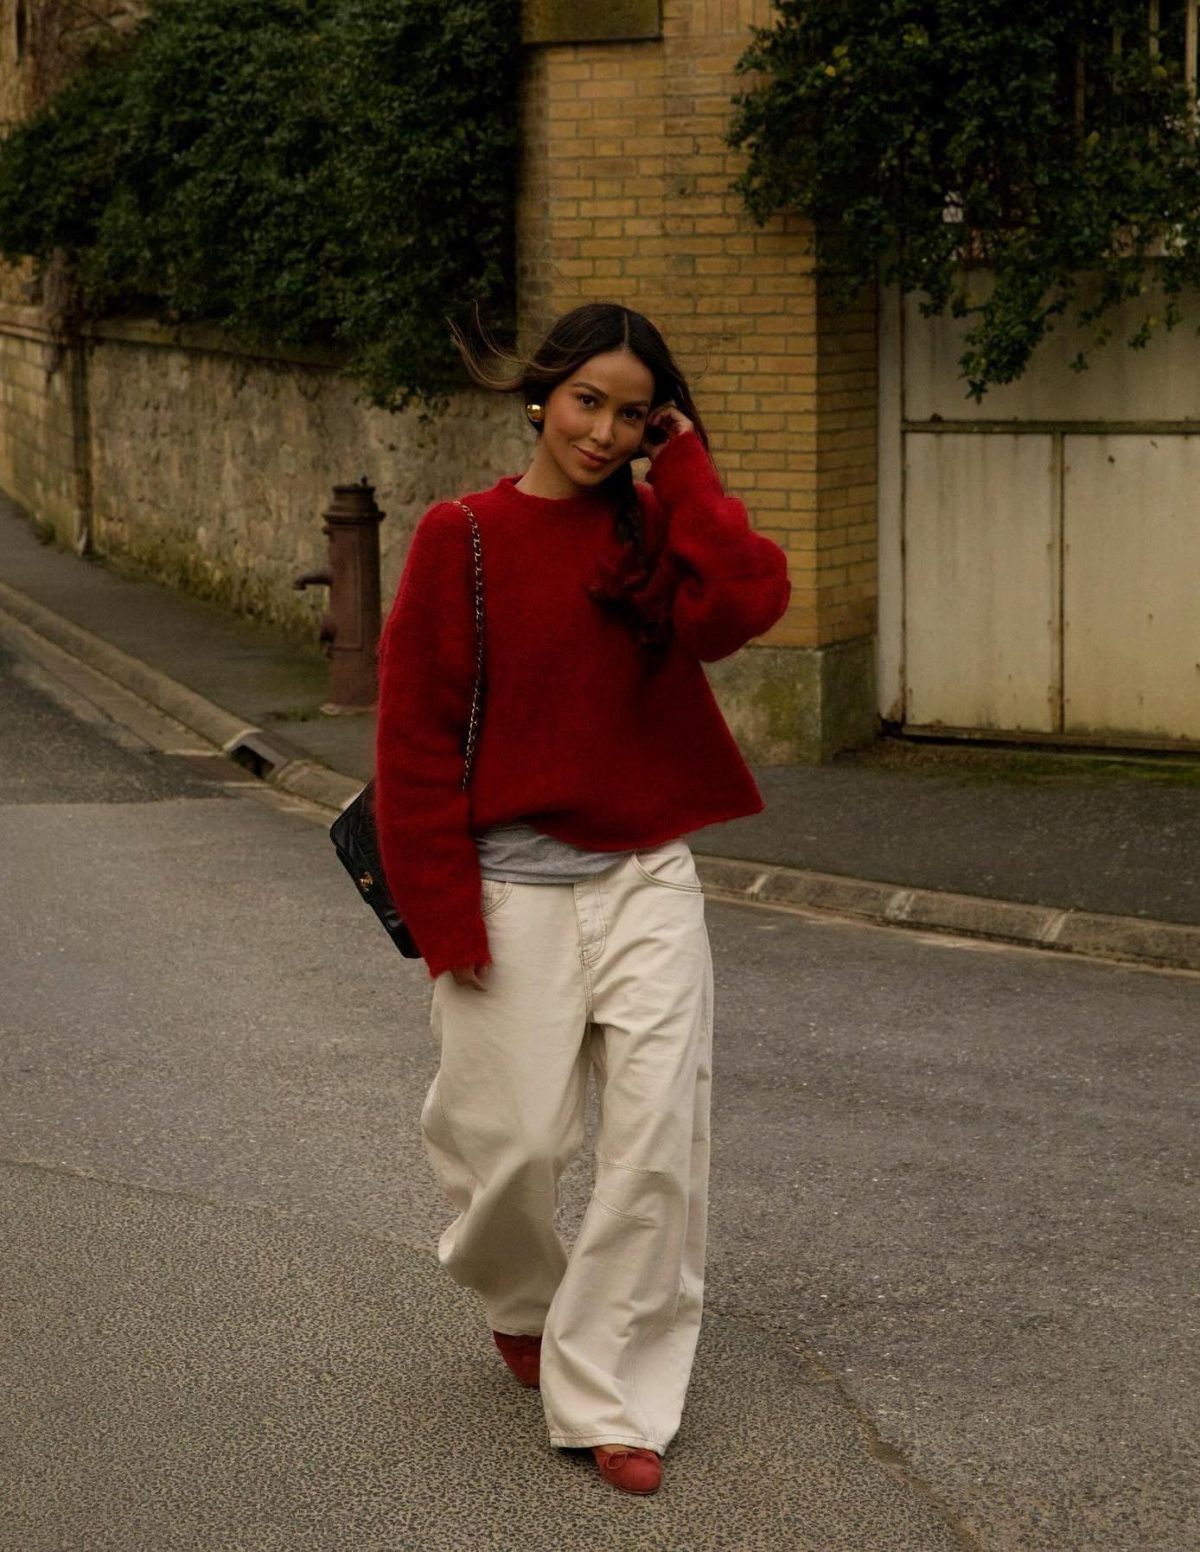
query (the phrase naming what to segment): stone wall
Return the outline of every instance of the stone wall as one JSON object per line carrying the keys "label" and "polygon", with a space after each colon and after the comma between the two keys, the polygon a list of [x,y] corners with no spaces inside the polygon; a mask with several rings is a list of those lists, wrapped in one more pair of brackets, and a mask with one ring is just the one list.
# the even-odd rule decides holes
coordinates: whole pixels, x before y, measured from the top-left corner
{"label": "stone wall", "polygon": [[125,553],[169,581],[311,634],[311,614],[325,595],[296,593],[291,584],[296,573],[325,564],[325,541],[320,525],[334,485],[367,477],[386,516],[381,532],[384,598],[393,593],[415,522],[429,505],[458,490],[483,488],[527,462],[530,434],[517,404],[479,391],[461,394],[443,417],[423,425],[418,414],[388,414],[356,398],[353,384],[315,357],[263,359],[221,348],[206,331],[184,331],[187,347],[152,327],[109,324],[98,331],[90,371],[95,534],[99,549]]}
{"label": "stone wall", "polygon": [[[310,640],[324,594],[296,592],[293,577],[325,563],[322,517],[334,485],[367,477],[386,516],[381,535],[385,598],[393,593],[415,522],[428,506],[451,491],[482,488],[525,465],[531,432],[514,402],[476,391],[459,395],[445,416],[424,424],[417,414],[390,415],[356,398],[355,387],[315,353],[256,358],[209,329],[171,330],[133,321],[98,324],[90,334],[86,378],[92,545],[101,552],[127,557],[166,581],[278,624]],[[0,316],[3,412],[0,416],[0,486],[52,528],[61,544],[79,544],[79,520],[69,469],[68,362],[44,385],[49,346],[15,338]]]}
{"label": "stone wall", "polygon": [[53,344],[44,325],[41,308],[0,302],[0,488],[26,508],[66,546],[77,543],[78,490],[70,362],[66,354]]}

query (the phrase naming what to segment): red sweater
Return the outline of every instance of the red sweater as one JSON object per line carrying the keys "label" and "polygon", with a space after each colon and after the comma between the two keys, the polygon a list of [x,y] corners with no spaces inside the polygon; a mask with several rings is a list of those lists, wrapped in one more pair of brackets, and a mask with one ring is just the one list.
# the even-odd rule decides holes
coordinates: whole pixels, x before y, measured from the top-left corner
{"label": "red sweater", "polygon": [[[473,566],[468,517],[453,502],[434,505],[415,531],[381,643],[375,809],[385,873],[396,902],[434,977],[451,967],[490,962],[475,832],[516,820],[586,849],[619,851],[649,848],[698,828],[762,810],[763,800],[713,697],[701,663],[726,656],[776,623],[791,595],[785,553],[751,528],[744,505],[725,494],[700,439],[689,431],[671,441],[651,464],[650,487],[638,486],[650,573],[633,569],[630,548],[616,540],[611,502],[598,491],[555,501],[518,492],[514,476],[466,499],[479,521],[484,559],[485,696],[470,791],[462,792],[463,752],[475,672]],[[598,585],[629,600],[625,617],[601,607],[588,590]]]}

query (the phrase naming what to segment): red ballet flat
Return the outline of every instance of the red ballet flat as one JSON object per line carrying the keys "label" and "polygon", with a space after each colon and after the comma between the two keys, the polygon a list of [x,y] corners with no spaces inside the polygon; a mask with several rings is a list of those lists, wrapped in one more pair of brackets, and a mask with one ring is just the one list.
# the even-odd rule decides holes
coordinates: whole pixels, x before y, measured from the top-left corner
{"label": "red ballet flat", "polygon": [[542,1340],[540,1336],[514,1334],[492,1331],[493,1339],[507,1366],[521,1384],[529,1388],[539,1388],[540,1378],[540,1349]]}
{"label": "red ballet flat", "polygon": [[594,1446],[592,1452],[601,1475],[613,1485],[625,1491],[637,1494],[652,1494],[660,1488],[662,1476],[662,1458],[654,1451],[646,1448],[620,1445],[607,1446]]}

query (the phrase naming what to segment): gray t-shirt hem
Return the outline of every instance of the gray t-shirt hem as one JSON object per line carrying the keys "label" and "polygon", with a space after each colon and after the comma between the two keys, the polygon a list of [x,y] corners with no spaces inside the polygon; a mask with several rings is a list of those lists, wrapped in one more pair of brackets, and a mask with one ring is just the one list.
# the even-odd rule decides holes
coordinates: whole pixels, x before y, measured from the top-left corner
{"label": "gray t-shirt hem", "polygon": [[611,868],[630,855],[630,851],[600,852],[580,848],[543,833],[526,824],[516,823],[492,827],[475,837],[482,877],[490,880],[526,883],[560,883],[581,881]]}

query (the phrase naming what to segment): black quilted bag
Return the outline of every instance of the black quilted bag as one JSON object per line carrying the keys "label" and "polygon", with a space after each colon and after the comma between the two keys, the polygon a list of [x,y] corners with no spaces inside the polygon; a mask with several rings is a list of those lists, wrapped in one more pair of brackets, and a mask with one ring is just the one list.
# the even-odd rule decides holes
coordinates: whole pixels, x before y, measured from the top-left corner
{"label": "black quilted bag", "polygon": [[[373,778],[330,826],[330,836],[337,853],[367,904],[371,907],[401,953],[408,958],[421,958],[420,950],[396,906],[386,882],[378,843],[374,806],[375,783]],[[476,675],[464,755],[463,790],[468,789],[475,752],[482,705],[483,679],[483,588],[482,551],[478,522],[467,504],[459,502],[470,523],[474,566]]]}

